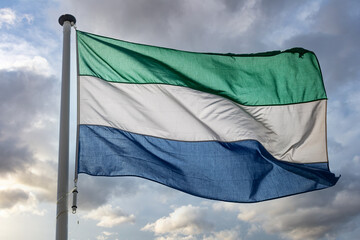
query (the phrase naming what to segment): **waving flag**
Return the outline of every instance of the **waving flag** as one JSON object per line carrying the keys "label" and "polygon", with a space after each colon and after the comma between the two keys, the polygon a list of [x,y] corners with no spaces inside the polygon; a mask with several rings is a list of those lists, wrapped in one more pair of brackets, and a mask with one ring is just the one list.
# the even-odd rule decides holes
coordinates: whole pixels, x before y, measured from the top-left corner
{"label": "waving flag", "polygon": [[329,172],[326,141],[326,108],[327,98],[318,61],[313,52],[298,48],[287,50],[253,54],[218,54],[189,52],[131,43],[83,32],[77,31],[79,85],[80,89],[79,105],[80,111],[78,172],[99,176],[135,176],[145,178],[194,195],[211,199],[238,202],[256,202],[334,186],[338,178]]}

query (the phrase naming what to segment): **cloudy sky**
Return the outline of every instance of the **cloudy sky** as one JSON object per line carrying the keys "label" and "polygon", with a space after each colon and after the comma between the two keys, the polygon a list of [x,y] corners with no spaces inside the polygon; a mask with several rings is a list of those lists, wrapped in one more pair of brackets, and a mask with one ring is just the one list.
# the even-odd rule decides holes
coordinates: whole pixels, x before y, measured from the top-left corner
{"label": "cloudy sky", "polygon": [[[77,29],[124,40],[197,52],[248,53],[301,47],[314,51],[320,62],[328,96],[328,147],[331,171],[343,175],[336,186],[325,190],[254,204],[237,204],[201,199],[146,180],[134,178],[102,178],[80,175],[78,213],[69,215],[69,239],[83,240],[128,239],[185,240],[292,239],[357,239],[360,233],[360,68],[360,2],[356,0],[307,0],[303,1],[267,0],[84,0],[1,0],[0,8],[0,239],[31,239],[44,240],[53,239],[55,235],[56,189],[62,39],[62,28],[57,22],[60,15],[70,13],[77,17]],[[71,142],[71,176],[73,176],[75,97],[72,93]],[[74,30],[72,30],[72,87],[76,86]]]}

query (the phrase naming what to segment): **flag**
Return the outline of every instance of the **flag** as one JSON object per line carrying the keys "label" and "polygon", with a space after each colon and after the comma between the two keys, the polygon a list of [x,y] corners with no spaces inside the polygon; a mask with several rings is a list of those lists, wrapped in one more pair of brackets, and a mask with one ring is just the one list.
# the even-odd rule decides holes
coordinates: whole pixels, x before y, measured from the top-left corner
{"label": "flag", "polygon": [[329,169],[326,138],[326,110],[327,98],[318,61],[314,53],[301,48],[253,54],[222,54],[190,52],[132,43],[83,32],[77,31],[78,76],[79,84],[79,131],[78,172],[98,176],[134,176],[151,180],[193,195],[211,199],[235,202],[256,202],[325,188],[335,185],[338,179]]}

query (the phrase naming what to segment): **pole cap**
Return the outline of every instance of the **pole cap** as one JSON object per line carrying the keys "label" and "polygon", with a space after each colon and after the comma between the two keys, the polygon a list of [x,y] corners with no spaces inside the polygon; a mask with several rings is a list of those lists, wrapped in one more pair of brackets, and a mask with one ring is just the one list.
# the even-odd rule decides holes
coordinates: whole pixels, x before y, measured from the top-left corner
{"label": "pole cap", "polygon": [[65,15],[61,15],[58,20],[59,23],[62,27],[65,21],[69,21],[72,25],[76,23],[76,19],[73,15],[67,14],[63,14]]}

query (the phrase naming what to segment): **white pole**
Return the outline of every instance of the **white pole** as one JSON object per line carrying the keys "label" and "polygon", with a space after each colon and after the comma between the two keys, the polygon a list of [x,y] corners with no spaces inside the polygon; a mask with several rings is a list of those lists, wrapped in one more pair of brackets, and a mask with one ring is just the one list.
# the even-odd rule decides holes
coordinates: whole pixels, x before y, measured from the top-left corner
{"label": "white pole", "polygon": [[58,174],[57,197],[57,205],[56,228],[56,240],[67,240],[68,234],[68,196],[67,198],[68,191],[69,169],[69,120],[70,98],[70,40],[71,26],[75,24],[76,20],[72,15],[66,14],[59,17],[59,22],[62,27],[63,25],[63,49],[62,72],[61,99],[60,122],[59,147],[58,166]]}

